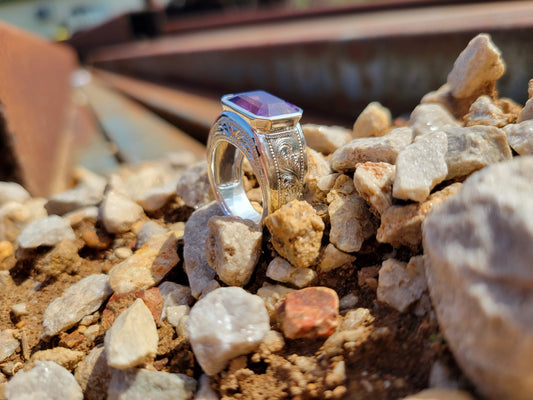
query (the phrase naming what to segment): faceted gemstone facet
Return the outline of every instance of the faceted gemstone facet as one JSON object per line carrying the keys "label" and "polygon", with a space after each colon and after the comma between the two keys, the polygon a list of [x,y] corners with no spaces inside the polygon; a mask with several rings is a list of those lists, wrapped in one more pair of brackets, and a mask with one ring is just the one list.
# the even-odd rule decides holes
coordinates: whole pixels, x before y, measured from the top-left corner
{"label": "faceted gemstone facet", "polygon": [[258,117],[265,117],[269,118],[289,114],[297,113],[301,111],[299,108],[283,100],[264,91],[253,91],[241,93],[229,98],[227,101],[242,108]]}

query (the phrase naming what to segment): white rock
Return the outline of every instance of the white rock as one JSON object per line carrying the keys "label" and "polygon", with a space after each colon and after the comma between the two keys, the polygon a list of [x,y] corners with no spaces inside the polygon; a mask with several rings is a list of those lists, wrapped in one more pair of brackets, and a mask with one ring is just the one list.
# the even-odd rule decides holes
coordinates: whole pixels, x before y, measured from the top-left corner
{"label": "white rock", "polygon": [[192,308],[189,316],[188,327],[190,340],[193,351],[200,365],[206,374],[211,376],[221,371],[226,365],[228,361],[237,356],[247,354],[257,348],[265,335],[270,329],[269,317],[263,301],[260,297],[253,295],[238,287],[226,287],[215,290],[196,303]]}
{"label": "white rock", "polygon": [[6,203],[11,202],[23,203],[31,197],[29,193],[19,184],[14,182],[0,182],[0,206]]}
{"label": "white rock", "polygon": [[420,202],[427,198],[432,188],[445,179],[448,173],[448,169],[445,158],[447,150],[447,137],[444,132],[439,131],[421,137],[401,151],[396,161],[396,170],[393,188],[393,196],[400,199],[409,200]]}
{"label": "white rock", "polygon": [[190,307],[186,305],[178,305],[176,306],[170,306],[165,308],[166,313],[165,316],[168,322],[176,328],[178,328],[184,316],[188,316],[190,312]]}
{"label": "white rock", "polygon": [[303,124],[302,128],[306,141],[307,146],[326,155],[330,154],[340,147],[352,140],[352,136],[350,130],[337,126],[330,126],[311,124]]}
{"label": "white rock", "polygon": [[36,248],[40,246],[53,246],[58,243],[63,239],[69,239],[74,240],[76,237],[68,221],[56,215],[51,215],[51,216],[31,222],[24,228],[18,237],[17,240],[19,247],[25,249]]}
{"label": "white rock", "polygon": [[196,381],[186,375],[141,369],[129,369],[127,370],[114,370],[112,376],[108,390],[108,400],[188,400],[192,399],[196,388]]}
{"label": "white rock", "polygon": [[166,229],[156,222],[151,219],[143,224],[140,230],[137,234],[136,248],[140,248],[153,236],[167,233]]}
{"label": "white rock", "polygon": [[446,161],[448,168],[448,174],[446,179],[451,179],[457,177],[463,177],[490,164],[510,159],[513,157],[507,141],[505,132],[498,128],[490,126],[473,126],[471,127],[447,129],[446,131],[448,146],[446,156]]}
{"label": "white rock", "polygon": [[533,155],[533,120],[527,120],[518,124],[509,124],[503,128],[507,136],[508,143],[512,149],[522,156],[529,155]]}
{"label": "white rock", "polygon": [[321,190],[327,192],[334,186],[336,180],[340,174],[338,173],[334,173],[323,176],[317,182],[317,187]]}
{"label": "white rock", "polygon": [[109,233],[119,233],[128,231],[133,223],[141,219],[144,213],[142,207],[135,203],[125,196],[115,191],[108,191],[105,196],[100,207],[102,220],[105,228]]}
{"label": "white rock", "polygon": [[304,193],[303,199],[312,204],[324,202],[327,193],[320,189],[318,183],[323,177],[329,175],[331,172],[329,161],[320,153],[309,148],[307,148],[308,172],[305,180]]}
{"label": "white rock", "polygon": [[477,386],[478,391],[488,399],[528,399],[533,391],[533,382],[528,371],[533,361],[533,278],[531,271],[533,256],[533,198],[530,193],[533,180],[533,157],[525,156],[486,167],[466,180],[458,194],[443,203],[428,216],[423,226],[426,272],[431,298],[444,336],[461,368]]}
{"label": "white rock", "polygon": [[153,212],[158,210],[162,208],[170,199],[176,195],[176,190],[177,180],[172,180],[164,185],[152,188],[140,195],[136,199],[137,203],[141,205],[145,211],[149,212]]}
{"label": "white rock", "polygon": [[360,299],[354,294],[352,293],[349,293],[339,299],[339,309],[342,310],[354,309]]}
{"label": "white rock", "polygon": [[93,187],[86,185],[79,185],[74,188],[55,195],[46,203],[45,207],[48,213],[51,214],[63,215],[81,208],[98,205],[102,201],[104,194],[105,184],[98,187]]}
{"label": "white rock", "polygon": [[424,263],[423,256],[417,256],[411,258],[408,264],[402,262],[394,259],[388,259],[384,261],[379,273],[377,296],[378,300],[386,303],[400,312],[405,312],[409,306],[420,298],[427,287],[424,271]]}
{"label": "white rock", "polygon": [[203,373],[198,380],[198,390],[193,400],[219,400],[219,396],[211,387],[211,380],[209,376]]}
{"label": "white rock", "polygon": [[352,263],[357,258],[354,256],[339,250],[331,243],[329,243],[324,250],[320,261],[318,267],[322,272],[328,272],[341,266],[348,263]]}
{"label": "white rock", "polygon": [[177,265],[180,260],[177,251],[177,238],[173,231],[166,234],[154,236],[138,250],[134,254],[112,268],[109,272],[109,283],[112,289],[118,293],[124,293],[136,290],[147,289],[156,285],[162,280],[169,271]]}
{"label": "white rock", "polygon": [[248,283],[253,273],[261,252],[262,236],[262,227],[250,220],[244,220],[238,217],[230,216],[214,216],[208,220],[209,233],[206,244],[206,258],[208,263],[217,273],[220,279],[229,286],[243,286]]}
{"label": "white rock", "polygon": [[18,304],[13,304],[10,309],[11,309],[11,311],[15,317],[20,317],[28,314],[26,303],[16,303]]}
{"label": "white rock", "polygon": [[85,220],[91,220],[95,222],[97,221],[99,214],[99,208],[96,206],[89,206],[72,211],[67,213],[63,215],[63,218],[69,222],[71,226],[75,226],[79,224]]}
{"label": "white rock", "polygon": [[442,130],[445,128],[461,126],[459,123],[454,117],[445,107],[437,103],[427,103],[418,105],[412,112],[410,118],[409,123],[413,130],[414,137]]}
{"label": "white rock", "polygon": [[392,186],[394,181],[396,166],[386,163],[365,162],[357,165],[353,179],[355,187],[360,196],[364,198],[371,206],[370,210],[378,217],[387,210],[392,204]]}
{"label": "white rock", "polygon": [[486,125],[498,127],[503,127],[508,124],[510,115],[505,113],[500,107],[495,104],[491,97],[487,95],[484,95],[479,97],[470,107],[469,112],[464,118],[466,126],[482,125]]}
{"label": "white rock", "polygon": [[133,254],[133,251],[128,247],[119,247],[118,249],[117,247],[113,253],[117,259],[125,259],[129,257]]}
{"label": "white rock", "polygon": [[212,202],[192,213],[185,225],[184,244],[183,256],[184,258],[184,269],[187,274],[193,297],[197,298],[201,295],[204,286],[215,277],[216,273],[208,264],[206,256],[206,241],[209,235],[209,231],[208,222],[211,217],[224,215],[217,202]]}
{"label": "white rock", "polygon": [[391,120],[391,114],[389,110],[381,105],[379,102],[372,102],[365,107],[365,108],[358,117],[353,126],[353,137],[358,138],[376,136],[382,136],[388,132],[392,123]]}
{"label": "white rock", "polygon": [[72,327],[84,317],[98,310],[103,303],[113,292],[109,284],[109,279],[107,275],[103,274],[95,274],[86,277],[66,289],[63,295],[50,303],[43,314],[43,327],[45,336],[53,336],[60,332]]}
{"label": "white rock", "polygon": [[66,369],[51,361],[42,361],[36,363],[35,367],[29,371],[20,370],[7,384],[5,393],[7,400],[39,400],[43,399],[56,400],[83,400],[83,395],[82,390],[73,376]]}
{"label": "white rock", "polygon": [[189,305],[193,300],[190,287],[178,284],[170,281],[166,281],[161,283],[158,287],[160,293],[164,301],[163,309],[161,317],[163,320],[166,316],[166,312],[167,308],[177,306],[185,305]]}
{"label": "white rock", "polygon": [[111,378],[112,369],[108,366],[103,345],[92,349],[81,363],[77,367],[74,375],[76,380],[84,392],[84,399],[89,400],[101,400],[106,399],[109,382]]}
{"label": "white rock", "polygon": [[476,94],[487,86],[494,85],[496,80],[502,76],[505,70],[505,65],[501,57],[501,52],[494,44],[488,34],[480,34],[471,40],[455,61],[454,66],[447,79],[452,95],[457,98],[467,98]]}
{"label": "white rock", "polygon": [[8,329],[0,332],[0,362],[4,361],[8,357],[15,353],[15,351],[20,347],[19,341],[12,335],[17,331],[15,330]]}
{"label": "white rock", "polygon": [[176,188],[176,192],[184,201],[186,206],[193,207],[200,207],[208,203],[214,199],[214,197],[208,178],[205,160],[193,165],[185,170],[179,180]]}
{"label": "white rock", "polygon": [[528,100],[521,111],[518,117],[518,123],[524,122],[524,121],[533,119],[533,79],[530,79],[528,83],[528,92],[529,98]]}
{"label": "white rock", "polygon": [[121,313],[107,332],[104,340],[106,357],[108,361],[108,365],[114,368],[121,369],[130,368],[141,365],[154,359],[157,352],[158,340],[157,328],[152,315],[148,308],[141,299],[137,299],[129,308]]}
{"label": "white rock", "polygon": [[330,161],[332,169],[336,171],[353,171],[358,163],[367,162],[386,162],[390,164],[395,164],[399,152],[411,143],[413,135],[412,128],[402,127],[392,130],[384,136],[379,137],[357,138],[335,151],[332,155]]}
{"label": "white rock", "polygon": [[301,268],[293,266],[286,260],[281,257],[275,257],[269,264],[266,271],[266,276],[269,278],[282,283],[289,283],[299,288],[301,288],[309,285],[317,276],[316,272],[310,268]]}

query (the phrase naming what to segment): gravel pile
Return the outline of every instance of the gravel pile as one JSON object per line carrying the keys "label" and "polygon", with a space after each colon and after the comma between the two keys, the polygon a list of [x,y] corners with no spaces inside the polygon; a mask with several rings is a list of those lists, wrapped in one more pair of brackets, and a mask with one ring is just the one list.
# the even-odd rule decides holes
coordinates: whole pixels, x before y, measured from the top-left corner
{"label": "gravel pile", "polygon": [[[247,220],[224,216],[210,191],[204,162],[174,163],[180,156],[129,167],[103,178],[83,169],[76,170],[76,187],[49,199],[33,198],[16,183],[0,182],[0,399],[312,399],[471,399],[481,396],[492,399],[527,399],[533,394],[529,371],[533,356],[533,221],[533,80],[525,107],[497,95],[496,83],[506,69],[500,53],[486,34],[476,36],[458,57],[445,85],[424,97],[408,119],[392,119],[389,109],[371,102],[354,123],[353,129],[312,125],[302,126],[308,142],[309,172],[303,198],[289,203],[266,218],[264,227]],[[260,208],[257,180],[245,165],[245,185],[250,199]]]}

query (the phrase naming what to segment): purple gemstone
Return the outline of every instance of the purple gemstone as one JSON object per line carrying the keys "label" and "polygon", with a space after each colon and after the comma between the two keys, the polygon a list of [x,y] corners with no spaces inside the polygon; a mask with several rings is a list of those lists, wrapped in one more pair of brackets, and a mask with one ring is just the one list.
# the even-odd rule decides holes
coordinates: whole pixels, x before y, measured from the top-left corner
{"label": "purple gemstone", "polygon": [[299,108],[283,100],[264,91],[252,91],[250,92],[240,93],[228,99],[229,102],[234,104],[259,117],[273,117],[300,112]]}

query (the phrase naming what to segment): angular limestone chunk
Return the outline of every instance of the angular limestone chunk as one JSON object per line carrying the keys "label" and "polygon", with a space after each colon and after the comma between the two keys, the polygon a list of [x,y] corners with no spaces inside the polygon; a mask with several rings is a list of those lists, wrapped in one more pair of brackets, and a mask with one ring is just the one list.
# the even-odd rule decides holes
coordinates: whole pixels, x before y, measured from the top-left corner
{"label": "angular limestone chunk", "polygon": [[513,117],[512,115],[507,114],[497,105],[494,102],[489,96],[483,95],[478,98],[470,107],[469,113],[464,117],[466,126],[483,125],[493,126],[501,128],[508,124]]}
{"label": "angular limestone chunk", "polygon": [[410,305],[421,298],[422,294],[427,288],[426,280],[424,270],[424,265],[423,256],[417,256],[411,258],[408,264],[394,259],[388,259],[383,263],[379,273],[377,296],[378,300],[386,303],[400,312],[405,312]]}
{"label": "angular limestone chunk", "polygon": [[265,219],[265,223],[272,236],[272,243],[274,248],[280,255],[288,260],[293,265],[297,267],[307,267],[314,263],[319,254],[322,236],[324,229],[324,223],[310,204],[304,201],[293,200],[271,214]]}
{"label": "angular limestone chunk", "polygon": [[319,183],[322,178],[331,174],[331,169],[329,163],[322,154],[309,148],[307,149],[308,159],[308,171],[305,183],[304,194],[304,199],[310,203],[321,202],[325,202],[325,197],[327,192],[320,188]]}
{"label": "angular limestone chunk", "polygon": [[345,264],[355,262],[356,257],[339,250],[330,242],[325,249],[318,267],[322,272],[328,272]]}
{"label": "angular limestone chunk", "polygon": [[377,136],[382,136],[389,131],[392,123],[391,120],[391,114],[389,110],[381,105],[379,102],[372,102],[363,110],[353,125],[353,137],[359,138]]}
{"label": "angular limestone chunk", "polygon": [[378,242],[389,243],[396,247],[403,245],[411,248],[415,250],[420,246],[422,238],[422,223],[432,208],[459,191],[461,183],[454,183],[440,191],[433,193],[424,203],[410,204],[403,206],[392,206],[384,212],[381,218],[381,225],[378,230],[376,237]]}
{"label": "angular limestone chunk", "polygon": [[528,100],[521,111],[518,117],[518,121],[519,123],[527,120],[532,120],[533,118],[533,80],[532,78],[529,82],[528,87],[528,92],[529,98]]}
{"label": "angular limestone chunk", "polygon": [[331,227],[330,234],[330,241],[339,249],[346,252],[355,252],[360,250],[364,241],[374,235],[376,231],[378,223],[370,211],[368,205],[363,198],[356,193],[352,179],[346,175],[340,175],[337,179],[335,186],[328,195],[329,204],[328,209]]}
{"label": "angular limestone chunk", "polygon": [[419,104],[412,112],[410,118],[409,123],[413,130],[413,133],[415,137],[425,134],[439,131],[447,127],[457,127],[461,125],[459,123],[454,117],[443,105],[436,103]]}
{"label": "angular limestone chunk", "polygon": [[511,148],[515,151],[522,156],[529,155],[533,155],[533,120],[527,120],[518,124],[510,124],[503,128],[507,136],[507,140]]}
{"label": "angular limestone chunk", "polygon": [[424,201],[430,193],[431,189],[446,178],[448,171],[445,159],[447,148],[447,138],[445,132],[440,131],[429,134],[419,137],[416,141],[405,148],[398,156],[396,163],[396,170],[393,188],[393,196],[400,199],[417,201],[418,202]]}
{"label": "angular limestone chunk", "polygon": [[488,126],[473,126],[471,127],[447,129],[446,134],[448,141],[448,146],[446,156],[446,161],[448,168],[448,174],[446,179],[450,179],[458,177],[463,177],[490,164],[491,164],[512,158],[512,154],[508,144],[505,132],[499,128]]}
{"label": "angular limestone chunk", "polygon": [[241,355],[247,354],[257,348],[270,328],[269,317],[263,301],[260,297],[253,295],[238,287],[226,287],[216,289],[197,302],[191,309],[188,321],[188,328],[191,345],[195,356],[205,373],[211,376],[221,371],[231,359]]}
{"label": "angular limestone chunk", "polygon": [[322,153],[326,155],[331,153],[343,145],[349,142],[352,138],[351,131],[342,127],[336,126],[330,126],[311,124],[303,124],[302,128],[306,141],[307,146],[308,146],[314,150]]}
{"label": "angular limestone chunk", "polygon": [[275,257],[269,264],[267,268],[266,275],[269,278],[282,283],[289,283],[299,288],[301,288],[309,285],[317,276],[316,272],[310,268],[300,268],[292,266],[289,262],[281,257]]}
{"label": "angular limestone chunk", "polygon": [[209,232],[206,248],[206,257],[209,264],[217,273],[221,280],[228,285],[233,286],[243,286],[247,284],[252,275],[260,255],[262,240],[262,231],[261,226],[249,220],[244,220],[238,217],[228,216],[215,216],[208,220]]}
{"label": "angular limestone chunk", "polygon": [[357,165],[353,180],[356,189],[360,196],[364,198],[371,206],[370,210],[377,216],[379,216],[392,205],[392,187],[394,180],[396,166],[386,163],[365,162]]}
{"label": "angular limestone chunk", "polygon": [[501,52],[494,44],[488,34],[479,34],[469,42],[467,46],[461,53],[455,62],[452,70],[449,74],[447,79],[452,95],[457,98],[467,98],[478,94],[491,93],[494,88],[496,81],[502,76],[505,71],[505,65],[501,57]]}
{"label": "angular limestone chunk", "polygon": [[473,381],[481,395],[489,399],[529,399],[533,390],[533,382],[527,367],[533,363],[533,277],[531,272],[533,256],[533,200],[531,186],[533,179],[533,157],[526,156],[488,166],[467,179],[459,193],[435,209],[424,222],[424,248],[426,260],[426,273],[430,294],[441,329],[451,350],[465,374]]}
{"label": "angular limestone chunk", "polygon": [[392,130],[384,136],[379,137],[357,138],[335,151],[332,155],[330,161],[331,166],[334,171],[353,171],[358,163],[370,161],[375,162],[386,162],[391,164],[395,163],[399,152],[411,143],[413,135],[412,128],[402,127]]}

